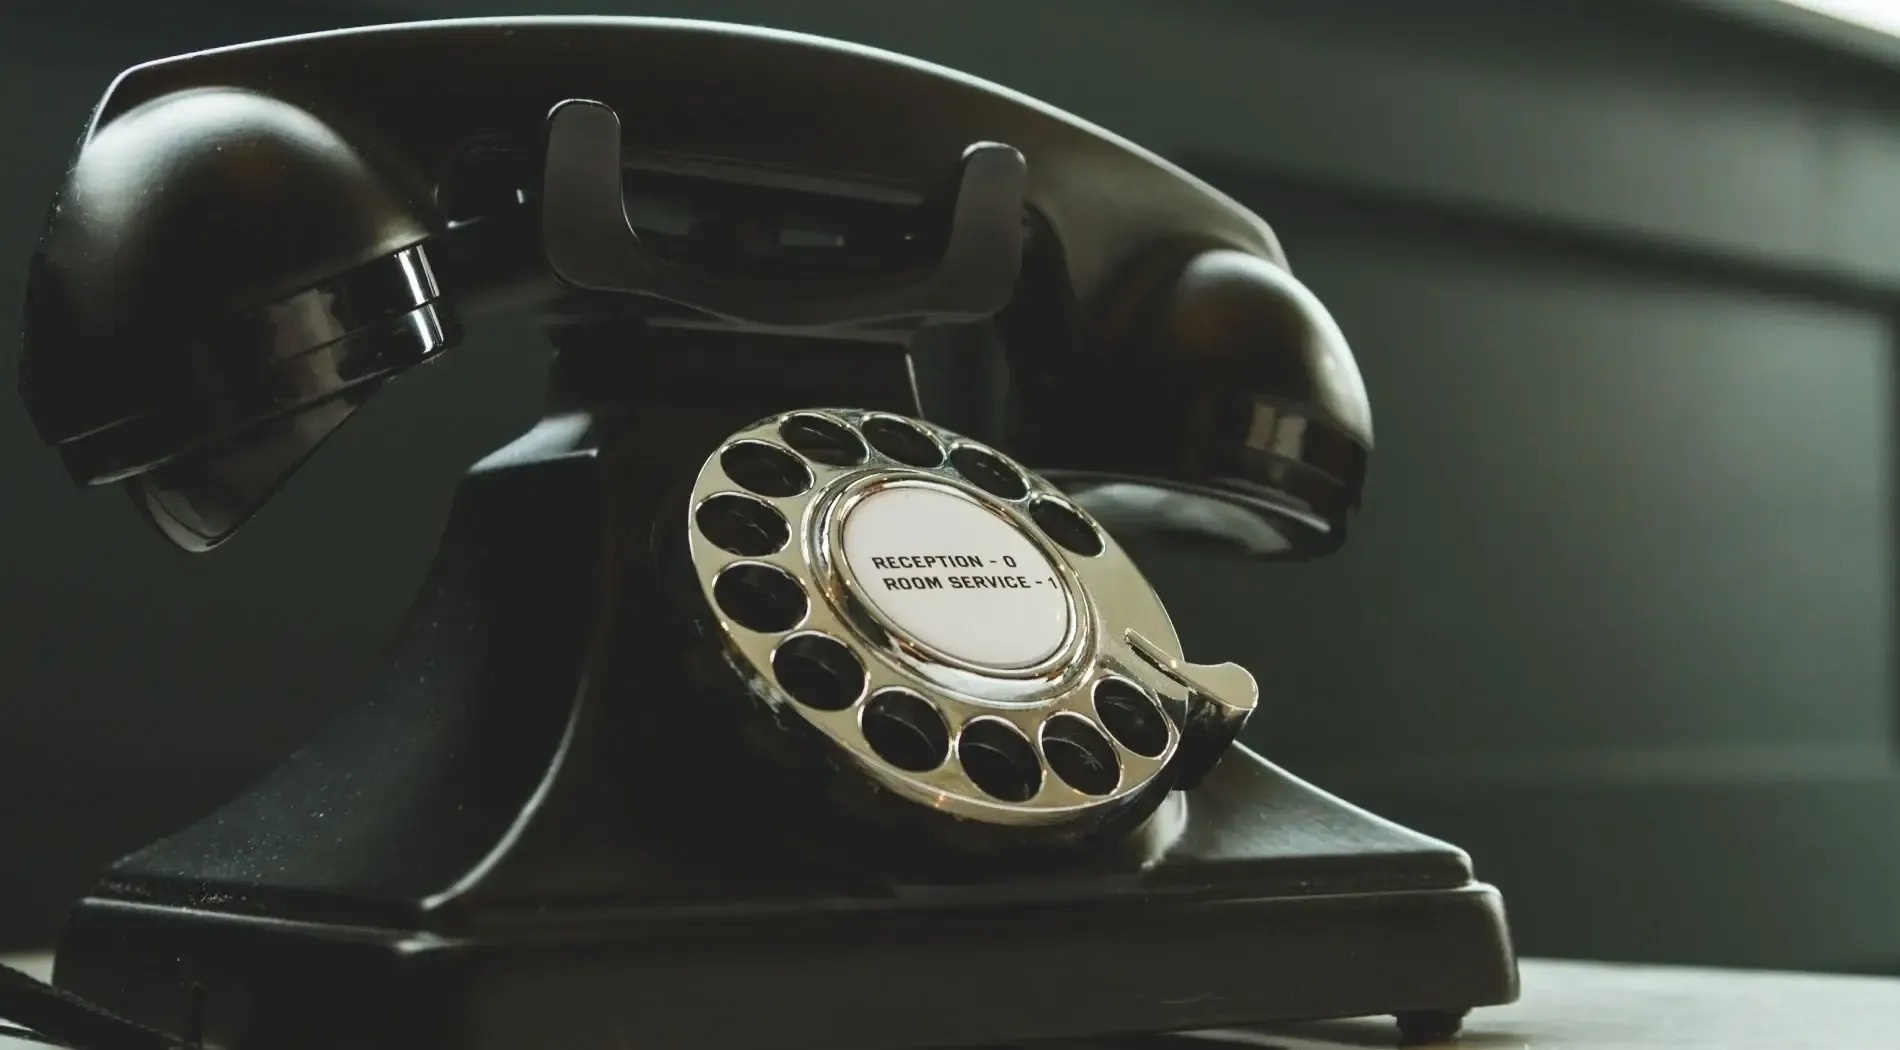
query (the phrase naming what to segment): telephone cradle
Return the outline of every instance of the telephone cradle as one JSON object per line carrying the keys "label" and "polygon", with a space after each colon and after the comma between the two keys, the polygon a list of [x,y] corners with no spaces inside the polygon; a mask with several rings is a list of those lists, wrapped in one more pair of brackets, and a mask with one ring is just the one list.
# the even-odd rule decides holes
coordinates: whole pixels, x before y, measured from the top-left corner
{"label": "telephone cradle", "polygon": [[419,23],[262,42],[148,64],[121,75],[95,112],[33,263],[21,387],[41,433],[83,485],[121,484],[160,533],[190,551],[219,546],[382,384],[436,357],[482,313],[535,310],[554,349],[544,419],[462,479],[430,571],[377,673],[319,737],[221,809],[116,863],[72,910],[55,959],[59,1001],[18,1022],[74,1045],[259,1047],[903,1047],[992,1045],[1392,1014],[1406,1040],[1448,1037],[1470,1009],[1514,1000],[1517,972],[1501,898],[1462,853],[1303,783],[1236,740],[1262,698],[1242,667],[1195,664],[1118,535],[1121,523],[1183,529],[1250,560],[1321,557],[1343,543],[1371,447],[1370,408],[1349,348],[1259,218],[1153,154],[1040,103],[937,66],[815,37],[694,21],[548,18]]}

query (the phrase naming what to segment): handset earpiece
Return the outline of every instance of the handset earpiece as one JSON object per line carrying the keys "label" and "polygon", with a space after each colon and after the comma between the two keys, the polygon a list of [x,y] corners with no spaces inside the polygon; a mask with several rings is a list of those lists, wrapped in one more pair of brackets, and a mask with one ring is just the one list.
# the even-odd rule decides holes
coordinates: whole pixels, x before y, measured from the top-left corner
{"label": "handset earpiece", "polygon": [[1322,303],[1282,265],[1255,252],[1213,247],[1166,253],[1118,291],[1123,305],[1107,312],[1095,335],[1100,351],[1077,363],[1075,393],[1041,406],[1058,421],[1043,428],[1052,447],[1036,450],[1051,466],[1047,473],[1125,535],[1159,531],[1210,539],[1255,556],[1304,558],[1337,550],[1359,505],[1374,434],[1367,392],[1355,359],[1341,331]]}
{"label": "handset earpiece", "polygon": [[223,542],[384,379],[434,355],[455,339],[455,325],[435,280],[425,243],[433,231],[410,195],[319,117],[294,105],[249,90],[206,87],[167,94],[105,120],[80,147],[29,274],[21,389],[42,438],[57,446],[71,475],[85,485],[125,482],[142,510],[180,547],[202,551]]}

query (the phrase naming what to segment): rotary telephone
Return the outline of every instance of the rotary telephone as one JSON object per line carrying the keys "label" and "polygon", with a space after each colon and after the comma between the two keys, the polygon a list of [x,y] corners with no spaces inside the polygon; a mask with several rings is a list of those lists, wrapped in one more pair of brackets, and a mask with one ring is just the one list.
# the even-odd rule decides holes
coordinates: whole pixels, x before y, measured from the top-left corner
{"label": "rotary telephone", "polygon": [[533,310],[554,350],[544,420],[472,468],[460,486],[434,564],[380,673],[320,737],[224,808],[115,864],[70,912],[51,988],[10,981],[0,1013],[43,1038],[87,1047],[951,1046],[1195,1030],[1300,1019],[1391,1013],[1409,1038],[1450,1034],[1468,1009],[1512,1000],[1517,976],[1500,899],[1458,850],[1329,797],[1235,742],[1261,698],[1245,668],[1195,662],[1116,534],[1183,531],[1246,558],[1316,558],[1343,543],[1373,445],[1369,404],[1350,350],[1321,303],[1294,278],[1267,223],[1161,158],[1047,105],[950,70],[834,40],[701,21],[566,18],[436,22],[319,34],[215,50],[131,68],[110,87],[86,130],[31,266],[20,387],[37,428],[80,484],[121,486],[160,533],[189,551],[221,545],[380,387],[442,355],[482,315]]}

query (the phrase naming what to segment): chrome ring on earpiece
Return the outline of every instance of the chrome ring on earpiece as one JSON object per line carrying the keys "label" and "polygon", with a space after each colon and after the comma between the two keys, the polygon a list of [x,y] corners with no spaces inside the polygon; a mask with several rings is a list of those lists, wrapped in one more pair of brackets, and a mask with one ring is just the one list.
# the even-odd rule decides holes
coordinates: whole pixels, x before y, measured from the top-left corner
{"label": "chrome ring on earpiece", "polygon": [[1184,662],[1173,625],[1156,594],[1117,543],[1061,492],[994,449],[916,419],[847,408],[778,414],[732,435],[703,463],[692,490],[687,531],[691,563],[706,604],[704,626],[749,694],[780,719],[797,719],[816,729],[845,763],[906,800],[962,820],[1024,828],[1081,826],[1154,803],[1217,759],[1256,703],[1253,678],[1234,665],[1198,668]]}

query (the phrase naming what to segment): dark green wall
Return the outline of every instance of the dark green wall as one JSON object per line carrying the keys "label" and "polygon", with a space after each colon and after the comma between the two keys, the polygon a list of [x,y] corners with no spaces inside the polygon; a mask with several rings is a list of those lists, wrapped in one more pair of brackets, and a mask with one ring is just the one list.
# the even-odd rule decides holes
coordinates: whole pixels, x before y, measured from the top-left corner
{"label": "dark green wall", "polygon": [[[1893,682],[1893,296],[1900,274],[1900,75],[1670,3],[964,0],[954,3],[712,1],[589,5],[588,9],[748,20],[839,35],[949,63],[1049,99],[1179,159],[1265,213],[1360,350],[1382,440],[1363,529],[1348,552],[1325,564],[1235,570],[1182,551],[1144,551],[1198,656],[1248,661],[1270,690],[1254,742],[1273,758],[1376,810],[1462,844],[1505,890],[1526,952],[1794,967],[1900,969],[1900,784]],[[17,936],[38,936],[89,868],[241,784],[342,702],[417,580],[458,468],[526,422],[543,366],[526,328],[484,333],[421,382],[399,384],[338,439],[236,544],[213,559],[177,556],[140,531],[114,494],[71,492],[11,402],[0,403],[0,470],[9,481],[0,781],[0,837],[37,861],[0,877]],[[123,64],[189,47],[314,26],[524,10],[522,3],[385,1],[375,11],[254,14],[150,8],[143,19],[0,15],[1,120],[12,160],[0,173],[0,301],[18,302],[20,263],[86,108]]]}

